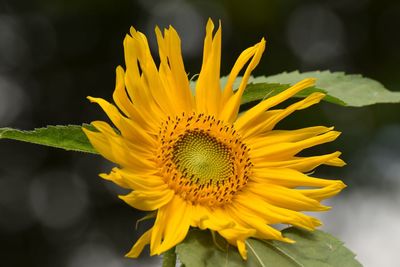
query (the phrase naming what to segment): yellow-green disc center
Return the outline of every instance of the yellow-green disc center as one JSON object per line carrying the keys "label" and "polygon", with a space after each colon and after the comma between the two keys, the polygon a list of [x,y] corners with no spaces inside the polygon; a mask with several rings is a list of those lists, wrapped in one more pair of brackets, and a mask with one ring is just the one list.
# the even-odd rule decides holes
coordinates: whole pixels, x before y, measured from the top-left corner
{"label": "yellow-green disc center", "polygon": [[174,144],[173,153],[173,161],[181,173],[189,179],[200,185],[210,183],[214,184],[225,179],[229,178],[233,171],[234,165],[229,148],[224,144],[220,142],[215,138],[204,132],[198,131],[188,131]]}

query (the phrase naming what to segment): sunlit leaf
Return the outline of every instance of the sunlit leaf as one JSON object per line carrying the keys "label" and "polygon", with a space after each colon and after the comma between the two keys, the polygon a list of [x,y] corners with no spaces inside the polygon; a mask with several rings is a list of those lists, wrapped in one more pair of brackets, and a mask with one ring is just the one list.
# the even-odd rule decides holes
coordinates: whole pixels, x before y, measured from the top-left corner
{"label": "sunlit leaf", "polygon": [[[242,260],[235,247],[229,246],[225,243],[222,246],[224,250],[219,249],[213,240],[211,235],[208,231],[192,230],[184,241],[176,247],[176,251],[181,262],[187,267],[229,266],[273,267],[277,266],[284,267],[358,267],[362,266],[355,258],[354,254],[344,246],[342,242],[330,235],[321,231],[308,232],[293,228],[289,228],[283,231],[284,235],[296,241],[296,244],[289,244],[277,241],[264,241],[253,239],[249,239],[246,243],[248,254],[248,261]],[[220,239],[216,242],[222,242]]]}
{"label": "sunlit leaf", "polygon": [[[267,86],[263,88],[262,84],[277,83],[283,85],[292,85],[305,78],[317,78],[316,86],[317,90],[324,90],[330,97],[323,99],[336,104],[340,104],[348,106],[358,107],[381,103],[400,103],[400,92],[393,92],[388,90],[379,82],[369,78],[364,77],[358,74],[346,74],[342,72],[318,71],[300,73],[297,71],[287,73],[287,72],[267,77],[265,76],[250,78],[248,89],[254,91],[258,91],[259,96],[258,99],[259,100],[271,93],[271,88]],[[247,95],[242,101],[247,102],[246,98],[251,96],[254,101],[253,93]],[[283,88],[278,86],[276,93]],[[250,89],[254,86],[258,87],[258,89]],[[306,94],[302,93],[304,97]],[[316,89],[311,89],[311,91]]]}

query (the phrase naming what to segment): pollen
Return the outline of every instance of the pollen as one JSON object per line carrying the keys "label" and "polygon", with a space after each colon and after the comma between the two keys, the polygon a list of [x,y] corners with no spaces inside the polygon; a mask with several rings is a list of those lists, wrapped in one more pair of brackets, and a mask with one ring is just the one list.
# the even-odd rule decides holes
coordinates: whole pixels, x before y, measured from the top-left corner
{"label": "pollen", "polygon": [[184,199],[193,203],[211,206],[222,205],[231,201],[233,196],[245,186],[251,171],[252,164],[249,155],[249,148],[242,142],[241,138],[232,125],[228,124],[209,115],[192,113],[188,114],[182,113],[182,116],[170,117],[161,125],[159,135],[161,146],[158,150],[157,157],[158,165],[166,183],[179,195]]}

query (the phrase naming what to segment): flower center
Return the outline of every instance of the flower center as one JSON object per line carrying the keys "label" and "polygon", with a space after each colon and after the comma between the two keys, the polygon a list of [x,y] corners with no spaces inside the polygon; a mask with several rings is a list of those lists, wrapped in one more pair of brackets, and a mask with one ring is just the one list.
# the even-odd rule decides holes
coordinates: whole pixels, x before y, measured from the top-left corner
{"label": "flower center", "polygon": [[198,185],[212,183],[214,186],[218,181],[222,181],[228,179],[234,170],[234,164],[230,149],[224,144],[220,142],[215,138],[201,131],[188,131],[174,144],[172,161],[174,162],[180,172]]}
{"label": "flower center", "polygon": [[157,154],[157,162],[161,173],[169,187],[184,199],[193,203],[210,206],[221,205],[230,202],[233,196],[246,184],[252,168],[252,164],[248,154],[249,148],[242,142],[241,138],[232,125],[203,114],[184,114],[180,116],[170,117],[160,126],[159,139],[160,145]]}

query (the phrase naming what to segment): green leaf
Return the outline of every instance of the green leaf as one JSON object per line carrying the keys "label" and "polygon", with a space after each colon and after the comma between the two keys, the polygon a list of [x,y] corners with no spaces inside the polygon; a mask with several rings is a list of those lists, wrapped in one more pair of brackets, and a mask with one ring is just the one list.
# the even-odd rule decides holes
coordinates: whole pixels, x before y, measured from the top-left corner
{"label": "green leaf", "polygon": [[241,258],[235,247],[229,246],[225,243],[225,251],[223,251],[216,246],[210,233],[206,231],[192,230],[184,241],[176,247],[176,251],[181,262],[187,267],[226,266],[232,266],[237,267],[242,266],[257,267],[273,267],[277,266],[284,267],[357,267],[362,266],[355,258],[355,254],[343,246],[342,242],[330,235],[321,231],[308,232],[291,227],[282,231],[284,235],[296,241],[296,244],[289,244],[277,241],[263,241],[254,239],[250,239],[246,241],[248,253],[248,260],[244,262]]}
{"label": "green leaf", "polygon": [[[207,231],[202,231],[195,229],[197,230],[191,230],[186,238],[183,242],[176,246],[176,252],[181,262],[186,267],[212,267],[216,266],[221,267],[236,267],[245,266],[243,261],[240,256],[235,247],[229,246],[224,242],[225,251],[222,251],[219,247],[214,244],[211,234]],[[223,240],[216,240],[222,243]]]}
{"label": "green leaf", "polygon": [[[241,101],[246,101],[247,97],[252,98],[254,100],[260,100],[265,96],[270,93],[271,89],[267,87],[263,89],[262,84],[269,83],[277,83],[283,85],[292,85],[303,79],[312,77],[317,79],[316,88],[310,89],[309,93],[315,90],[323,90],[330,96],[324,100],[334,103],[349,106],[358,107],[380,103],[400,103],[400,92],[392,92],[388,90],[380,83],[372,79],[364,77],[358,74],[346,74],[342,72],[318,71],[299,73],[301,72],[296,71],[287,73],[287,72],[267,77],[263,76],[250,79],[248,89],[251,89],[252,86],[258,86],[261,92],[258,92],[258,99],[254,99],[253,94],[249,94]],[[277,91],[282,90],[282,88],[278,88]],[[253,88],[253,92],[258,90]]]}
{"label": "green leaf", "polygon": [[[259,101],[276,95],[290,87],[290,85],[281,84],[277,83],[250,83],[246,88],[243,94],[241,101],[242,105],[255,101]],[[345,106],[346,103],[339,99],[328,94],[328,92],[325,90],[313,87],[309,88],[303,90],[294,96],[300,98],[306,97],[314,92],[322,92],[327,94],[324,98],[323,100],[336,104]]]}
{"label": "green leaf", "polygon": [[[74,125],[70,125],[66,126],[50,126],[43,128],[38,128],[31,131],[25,131],[9,128],[0,128],[0,139],[10,139],[33,143],[52,147],[61,148],[67,150],[92,153],[97,154],[96,150],[92,146],[86,136],[82,130],[82,126]],[[85,127],[93,129],[91,125],[83,125]]]}

